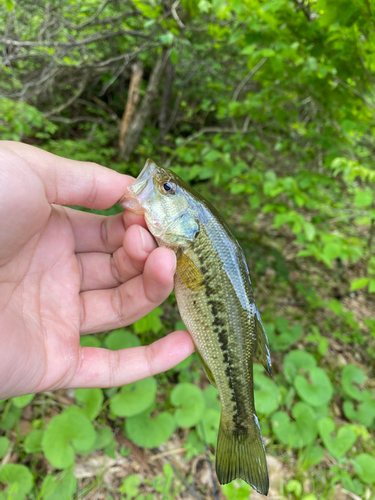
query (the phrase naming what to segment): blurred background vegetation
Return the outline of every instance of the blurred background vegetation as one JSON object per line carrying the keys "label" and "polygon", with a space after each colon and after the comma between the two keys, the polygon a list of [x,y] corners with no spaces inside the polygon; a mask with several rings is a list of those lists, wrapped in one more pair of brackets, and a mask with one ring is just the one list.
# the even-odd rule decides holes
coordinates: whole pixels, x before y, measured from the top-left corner
{"label": "blurred background vegetation", "polygon": [[[148,157],[174,170],[220,209],[243,248],[249,264],[257,300],[269,337],[275,374],[272,380],[256,365],[256,405],[270,462],[271,498],[298,500],[375,499],[375,383],[373,374],[375,357],[375,98],[375,0],[81,0],[1,0],[0,5],[0,138],[22,141],[69,158],[94,161],[135,177]],[[261,498],[240,480],[219,489],[212,472],[220,408],[216,390],[209,385],[195,355],[167,373],[122,388],[61,391],[0,401],[0,499],[155,499]],[[173,294],[166,303],[142,320],[124,329],[82,338],[82,344],[115,349],[149,343],[182,325]],[[104,213],[117,213],[119,206]]]}

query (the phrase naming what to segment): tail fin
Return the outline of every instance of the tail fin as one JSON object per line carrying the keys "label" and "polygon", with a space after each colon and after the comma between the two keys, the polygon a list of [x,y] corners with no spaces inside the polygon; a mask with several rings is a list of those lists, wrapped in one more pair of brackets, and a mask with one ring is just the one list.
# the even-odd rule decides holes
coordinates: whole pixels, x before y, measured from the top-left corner
{"label": "tail fin", "polygon": [[221,416],[216,454],[216,472],[220,484],[225,484],[237,478],[241,478],[254,488],[255,490],[264,495],[268,495],[269,483],[269,479],[265,451],[259,423],[256,415],[254,413],[254,419],[247,433],[237,435],[229,432],[223,424],[223,419]]}

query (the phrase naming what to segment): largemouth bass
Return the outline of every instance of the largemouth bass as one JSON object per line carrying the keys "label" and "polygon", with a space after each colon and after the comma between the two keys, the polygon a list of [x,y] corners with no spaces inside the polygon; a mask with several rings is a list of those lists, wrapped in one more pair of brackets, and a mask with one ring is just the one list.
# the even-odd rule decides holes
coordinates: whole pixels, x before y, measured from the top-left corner
{"label": "largemouth bass", "polygon": [[159,245],[170,248],[175,251],[177,258],[177,268],[175,276],[175,292],[181,316],[192,338],[209,380],[219,391],[222,407],[216,454],[216,470],[219,483],[224,484],[241,477],[256,490],[264,495],[268,494],[269,481],[265,451],[260,428],[254,405],[253,380],[253,357],[257,357],[271,376],[271,362],[267,337],[255,303],[246,261],[242,250],[220,215],[203,197],[194,191],[172,171],[159,167],[150,158],[138,177],[121,200],[123,206],[138,213],[143,213],[148,227]]}

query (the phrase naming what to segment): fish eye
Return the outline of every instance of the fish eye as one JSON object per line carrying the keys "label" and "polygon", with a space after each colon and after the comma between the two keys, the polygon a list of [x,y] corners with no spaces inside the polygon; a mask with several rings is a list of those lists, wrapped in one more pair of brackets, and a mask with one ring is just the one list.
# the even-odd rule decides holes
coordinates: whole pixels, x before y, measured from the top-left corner
{"label": "fish eye", "polygon": [[172,182],[168,181],[162,184],[162,188],[163,192],[169,194],[173,194],[176,190],[176,184]]}

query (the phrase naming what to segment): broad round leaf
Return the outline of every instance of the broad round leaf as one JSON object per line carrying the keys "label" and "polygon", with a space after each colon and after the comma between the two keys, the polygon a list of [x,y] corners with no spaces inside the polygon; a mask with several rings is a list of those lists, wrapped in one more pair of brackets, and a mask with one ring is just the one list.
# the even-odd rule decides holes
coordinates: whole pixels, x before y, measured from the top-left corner
{"label": "broad round leaf", "polygon": [[42,451],[42,440],[44,432],[43,430],[39,429],[30,432],[26,437],[24,443],[24,450],[28,453],[37,453],[41,451]]}
{"label": "broad round leaf", "polygon": [[294,418],[294,422],[290,420],[290,418],[288,414],[284,412],[277,412],[273,414],[271,420],[273,431],[277,438],[283,443],[294,448],[301,448],[310,444],[313,443],[317,435],[317,425],[315,419],[315,414],[312,408],[304,403],[300,402],[293,406],[292,414]]}
{"label": "broad round leaf", "polygon": [[41,489],[43,493],[43,500],[71,500],[73,496],[77,489],[77,479],[71,471],[65,471],[64,473],[57,476],[48,475],[44,478]]}
{"label": "broad round leaf", "polygon": [[358,386],[362,384],[367,378],[365,373],[356,366],[352,364],[347,364],[343,370],[342,375],[342,386],[346,394],[350,396],[353,399],[360,401],[362,400],[363,396],[362,392]]}
{"label": "broad round leaf", "polygon": [[28,405],[33,399],[35,395],[36,394],[27,394],[29,395],[25,395],[17,397],[12,399],[12,404],[18,408],[22,408]]}
{"label": "broad round leaf", "polygon": [[369,484],[375,483],[375,458],[370,455],[366,453],[361,453],[363,454],[358,455],[353,462],[353,464],[357,473],[360,478],[364,483]]}
{"label": "broad round leaf", "polygon": [[343,407],[345,416],[350,420],[356,421],[362,424],[369,428],[375,418],[375,391],[363,391],[362,395],[363,401],[359,405],[357,410],[355,409],[352,401],[344,401]]}
{"label": "broad round leaf", "polygon": [[55,417],[51,420],[44,434],[42,441],[42,447],[44,454],[54,467],[59,468],[67,468],[74,464],[75,451],[81,454],[86,454],[92,450],[96,440],[96,434],[93,426],[88,418],[83,414],[79,408],[71,406]]}
{"label": "broad round leaf", "polygon": [[262,373],[263,367],[257,368],[261,365],[254,365],[254,393],[256,412],[262,415],[268,416],[278,408],[280,397],[280,392],[278,388],[274,382],[269,378]]}
{"label": "broad round leaf", "polygon": [[100,347],[101,345],[100,340],[96,337],[93,335],[81,335],[80,338],[80,345],[83,347]]}
{"label": "broad round leaf", "polygon": [[98,415],[103,402],[103,393],[101,389],[97,388],[90,388],[86,389],[75,389],[75,398],[79,406],[83,406],[82,411],[91,421]]}
{"label": "broad round leaf", "polygon": [[214,386],[210,384],[203,392],[206,408],[210,408],[215,410],[220,413],[221,411],[221,404],[218,391]]}
{"label": "broad round leaf", "polygon": [[284,373],[287,380],[292,383],[297,374],[301,371],[308,371],[316,366],[316,362],[315,358],[311,354],[304,351],[298,350],[294,350],[287,355],[284,360]]}
{"label": "broad round leaf", "polygon": [[113,350],[118,350],[126,348],[135,347],[141,345],[140,339],[132,333],[127,331],[123,328],[120,328],[111,332],[106,338],[104,343],[107,348]]}
{"label": "broad round leaf", "polygon": [[324,449],[320,446],[312,446],[307,449],[305,454],[303,456],[303,461],[302,466],[306,469],[312,466],[319,464],[323,458],[324,454]]}
{"label": "broad round leaf", "polygon": [[131,384],[126,385],[121,388],[120,392],[113,397],[110,402],[110,410],[116,415],[122,417],[130,417],[142,413],[151,406],[155,399],[157,388],[157,384],[154,377],[150,377]]}
{"label": "broad round leaf", "polygon": [[3,458],[7,451],[10,443],[8,438],[4,436],[5,437],[0,437],[0,458]]}
{"label": "broad round leaf", "polygon": [[175,407],[179,406],[175,413],[176,424],[180,427],[188,428],[196,425],[201,419],[205,406],[205,400],[202,392],[198,387],[193,384],[187,383],[180,383],[172,391],[170,396],[171,402]]}
{"label": "broad round leaf", "polygon": [[94,449],[101,449],[105,448],[111,444],[113,440],[113,434],[110,428],[108,427],[104,427],[97,432],[96,440],[94,445]]}
{"label": "broad round leaf", "polygon": [[0,482],[8,484],[7,488],[0,493],[0,500],[6,499],[19,500],[24,500],[32,488],[33,484],[33,476],[29,469],[26,466],[17,464],[5,464],[0,470]]}
{"label": "broad round leaf", "polygon": [[152,448],[160,446],[164,442],[168,440],[172,434],[175,428],[175,422],[173,416],[166,412],[162,412],[157,417],[152,418],[145,414],[127,418],[125,422],[125,429],[128,437],[137,445],[147,448]]}
{"label": "broad round leaf", "polygon": [[309,371],[309,375],[308,379],[302,375],[297,375],[294,381],[294,385],[300,397],[312,406],[320,406],[324,405],[330,401],[333,395],[333,388],[330,380],[326,373],[320,368],[314,368]]}
{"label": "broad round leaf", "polygon": [[333,420],[329,418],[323,418],[318,423],[319,433],[323,441],[326,448],[331,455],[338,460],[349,451],[357,440],[357,434],[349,425],[345,425],[338,430],[336,437],[332,437],[331,433],[335,432],[335,424]]}
{"label": "broad round leaf", "polygon": [[219,427],[220,421],[220,412],[212,409],[207,409],[204,413],[201,421],[197,427],[197,432],[200,437],[204,443],[211,444],[216,447]]}

